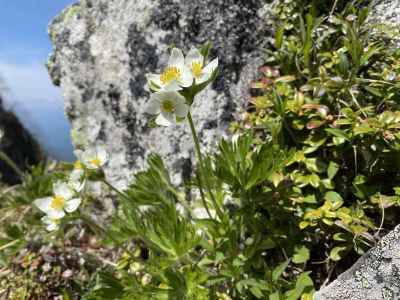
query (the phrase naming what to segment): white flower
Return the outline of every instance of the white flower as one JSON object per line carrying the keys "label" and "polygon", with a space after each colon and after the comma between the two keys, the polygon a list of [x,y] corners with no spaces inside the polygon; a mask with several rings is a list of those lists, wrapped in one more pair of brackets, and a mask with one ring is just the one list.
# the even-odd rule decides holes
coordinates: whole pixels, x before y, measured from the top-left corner
{"label": "white flower", "polygon": [[83,176],[84,176],[84,170],[82,169],[74,169],[70,174],[68,178],[68,183],[71,188],[78,193],[81,192],[84,187],[85,183]]}
{"label": "white flower", "polygon": [[145,286],[151,283],[152,279],[152,276],[149,274],[144,274],[141,280],[142,285]]}
{"label": "white flower", "polygon": [[75,211],[79,206],[82,200],[78,198],[73,198],[75,193],[75,192],[67,183],[58,181],[53,186],[53,196],[39,199],[35,200],[34,203],[40,210],[47,214],[50,218],[55,219],[60,219],[64,217],[66,212],[70,213]]}
{"label": "white flower", "polygon": [[186,66],[190,69],[196,85],[204,83],[210,80],[213,74],[216,70],[218,66],[218,58],[212,60],[209,64],[205,65],[205,57],[201,54],[199,50],[192,48],[187,55],[185,61]]}
{"label": "white flower", "polygon": [[173,91],[177,91],[182,89],[182,87],[190,87],[193,82],[193,78],[192,74],[190,70],[185,64],[185,59],[181,50],[173,47],[168,63],[168,65],[161,74],[148,74],[147,77],[150,87],[155,90]]}
{"label": "white flower", "polygon": [[91,147],[82,152],[79,157],[82,163],[89,169],[94,169],[92,170],[98,169],[104,166],[108,159],[108,155],[104,148],[100,147],[96,146],[98,147]]}
{"label": "white flower", "polygon": [[155,121],[158,125],[165,126],[169,126],[176,122],[176,117],[184,118],[188,115],[189,107],[185,102],[185,98],[176,91],[161,91],[156,93],[152,94],[149,104],[146,110],[149,114],[158,115]]}
{"label": "white flower", "polygon": [[[199,207],[192,210],[193,216],[197,219],[206,219],[210,218],[206,209],[202,207]],[[216,213],[215,210],[211,209],[210,212],[211,217],[214,218],[216,217]]]}
{"label": "white flower", "polygon": [[52,218],[48,216],[45,216],[41,218],[41,221],[46,225],[46,229],[49,231],[53,231],[59,229],[60,219],[58,219]]}

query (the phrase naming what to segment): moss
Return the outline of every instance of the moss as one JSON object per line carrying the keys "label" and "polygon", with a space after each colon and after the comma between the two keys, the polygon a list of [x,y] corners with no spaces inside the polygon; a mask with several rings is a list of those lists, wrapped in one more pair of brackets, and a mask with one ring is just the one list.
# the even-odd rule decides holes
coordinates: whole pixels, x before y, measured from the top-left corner
{"label": "moss", "polygon": [[81,7],[77,4],[72,6],[66,10],[65,9],[64,21],[67,21],[76,15],[80,11]]}

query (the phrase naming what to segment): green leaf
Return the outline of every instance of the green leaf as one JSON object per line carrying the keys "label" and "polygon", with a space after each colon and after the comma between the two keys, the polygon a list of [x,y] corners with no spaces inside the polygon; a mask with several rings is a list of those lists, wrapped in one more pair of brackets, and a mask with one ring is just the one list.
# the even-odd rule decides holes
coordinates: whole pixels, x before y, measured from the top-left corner
{"label": "green leaf", "polygon": [[287,260],[276,267],[272,272],[272,281],[275,282],[278,280],[287,267],[290,261],[288,260]]}
{"label": "green leaf", "polygon": [[264,298],[264,294],[263,293],[258,287],[254,286],[253,286],[250,288],[250,292],[258,299],[260,299]]}
{"label": "green leaf", "polygon": [[295,264],[300,264],[304,263],[308,261],[310,257],[310,253],[309,249],[305,246],[304,245],[302,246],[296,246],[295,249],[295,254],[293,255],[293,259],[292,259]]}
{"label": "green leaf", "polygon": [[383,96],[381,92],[377,89],[373,87],[368,86],[364,86],[364,89],[370,93],[378,97],[382,97]]}
{"label": "green leaf", "polygon": [[281,26],[276,30],[275,39],[275,46],[278,51],[282,46],[283,39],[284,35],[285,25]]}
{"label": "green leaf", "polygon": [[348,135],[342,130],[335,128],[325,128],[325,131],[336,137],[338,137],[344,139],[348,141],[350,141],[350,139]]}
{"label": "green leaf", "polygon": [[301,296],[305,289],[313,286],[314,285],[312,280],[309,276],[309,272],[305,272],[300,275],[297,279],[295,288],[286,292],[285,295],[286,296],[285,300],[298,300]]}
{"label": "green leaf", "polygon": [[321,173],[325,171],[326,169],[326,165],[323,161],[318,158],[308,158],[305,160],[305,164],[308,170],[311,172]]}
{"label": "green leaf", "polygon": [[345,250],[348,248],[344,246],[341,246],[343,247],[338,246],[336,247],[334,247],[330,252],[330,256],[329,254],[330,259],[332,259],[334,261],[338,261],[342,259],[341,255],[340,257],[340,252]]}
{"label": "green leaf", "polygon": [[269,295],[269,300],[280,300],[280,293],[278,292],[274,292],[274,293]]}
{"label": "green leaf", "polygon": [[320,181],[320,177],[315,173],[312,174],[308,176],[308,180],[309,184],[310,184],[314,187],[317,188],[319,185]]}
{"label": "green leaf", "polygon": [[212,48],[212,44],[209,40],[208,42],[204,44],[200,50],[200,53],[203,55],[204,59],[207,59],[211,48]]}
{"label": "green leaf", "polygon": [[330,161],[328,167],[327,171],[328,177],[329,179],[333,179],[339,170],[339,165],[336,163],[332,161]]}
{"label": "green leaf", "polygon": [[368,125],[370,124],[365,123],[363,124],[362,124],[353,128],[354,135],[358,135],[365,134],[375,133],[376,130],[373,128]]}
{"label": "green leaf", "polygon": [[343,205],[344,202],[342,197],[336,192],[332,191],[328,191],[325,195],[325,199],[331,202],[332,206],[332,209],[335,210],[339,208]]}

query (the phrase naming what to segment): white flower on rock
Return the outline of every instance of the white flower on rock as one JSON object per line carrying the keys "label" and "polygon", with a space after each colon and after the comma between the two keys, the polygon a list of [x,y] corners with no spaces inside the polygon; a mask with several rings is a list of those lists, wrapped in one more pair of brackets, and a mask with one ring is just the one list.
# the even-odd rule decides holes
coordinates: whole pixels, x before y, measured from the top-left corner
{"label": "white flower on rock", "polygon": [[53,185],[53,196],[39,199],[35,200],[34,203],[39,209],[45,213],[52,219],[60,219],[64,217],[66,212],[70,213],[75,211],[79,206],[81,202],[81,198],[74,198],[75,192],[67,183],[59,181]]}
{"label": "white flower on rock", "polygon": [[187,55],[185,61],[186,66],[190,69],[196,85],[204,83],[210,80],[218,67],[218,58],[212,60],[209,64],[205,65],[205,57],[201,54],[199,50],[195,48],[192,48]]}
{"label": "white flower on rock", "polygon": [[185,98],[176,91],[160,91],[152,94],[151,98],[146,110],[148,114],[158,115],[155,121],[157,125],[166,126],[170,126],[176,122],[176,117],[184,118],[188,115],[189,107],[186,103]]}
{"label": "white flower on rock", "polygon": [[108,155],[105,149],[101,147],[97,146],[98,147],[91,147],[87,149],[80,154],[80,159],[82,163],[86,166],[86,168],[94,170],[99,169],[105,165],[108,159]]}
{"label": "white flower on rock", "polygon": [[60,219],[58,219],[52,218],[48,216],[45,216],[41,218],[41,221],[46,225],[46,229],[49,231],[53,231],[59,229]]}
{"label": "white flower on rock", "polygon": [[185,63],[185,59],[183,54],[181,50],[173,47],[168,63],[168,65],[161,74],[148,74],[147,77],[149,84],[152,89],[157,91],[161,90],[168,91],[176,91],[180,90],[184,87],[190,87],[193,82],[193,78],[192,73]]}

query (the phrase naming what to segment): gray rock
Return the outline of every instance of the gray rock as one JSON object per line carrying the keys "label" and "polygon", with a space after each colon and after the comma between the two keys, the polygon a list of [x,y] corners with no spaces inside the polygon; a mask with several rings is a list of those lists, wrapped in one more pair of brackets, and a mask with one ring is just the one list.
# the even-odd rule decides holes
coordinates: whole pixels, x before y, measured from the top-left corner
{"label": "gray rock", "polygon": [[315,297],[315,300],[369,300],[392,299],[390,300],[400,299],[400,225],[381,240],[376,247],[372,249],[359,259],[352,268],[342,274],[332,283],[318,292]]}
{"label": "gray rock", "polygon": [[169,45],[175,45],[187,51],[192,46],[199,46],[208,41],[213,43],[211,58],[218,56],[220,60],[221,74],[215,83],[197,98],[192,110],[203,146],[212,150],[220,137],[224,136],[236,110],[248,98],[248,85],[256,74],[258,66],[262,63],[260,45],[265,35],[262,11],[264,0],[199,0],[195,1],[177,0],[134,1],[130,0],[83,0],[63,11],[50,25],[49,31],[55,51],[49,60],[48,69],[54,83],[62,87],[67,115],[72,124],[73,143],[77,148],[82,144],[104,145],[112,157],[104,171],[109,181],[124,187],[132,176],[133,171],[143,168],[146,156],[152,152],[160,153],[172,169],[175,181],[180,181],[182,173],[189,174],[192,168],[193,150],[189,128],[186,123],[170,128],[148,128],[149,117],[144,114],[144,108],[149,96],[145,78],[146,73],[159,71],[165,66]]}
{"label": "gray rock", "polygon": [[[398,32],[400,28],[400,0],[375,0],[372,9],[371,13],[370,22],[381,24],[385,24],[387,26],[393,27]],[[397,33],[394,41],[398,47],[400,44],[400,39],[398,33]]]}

